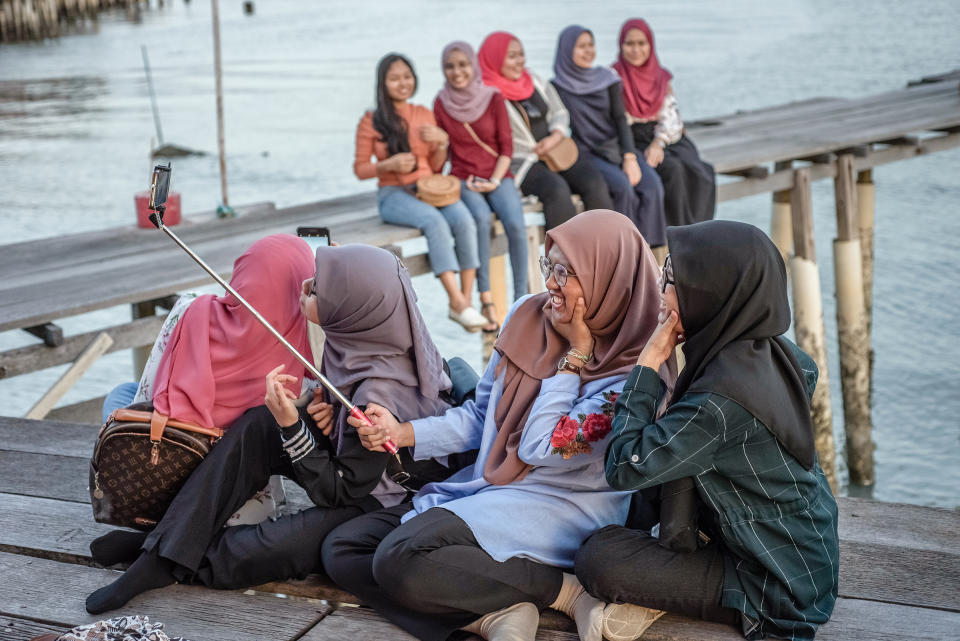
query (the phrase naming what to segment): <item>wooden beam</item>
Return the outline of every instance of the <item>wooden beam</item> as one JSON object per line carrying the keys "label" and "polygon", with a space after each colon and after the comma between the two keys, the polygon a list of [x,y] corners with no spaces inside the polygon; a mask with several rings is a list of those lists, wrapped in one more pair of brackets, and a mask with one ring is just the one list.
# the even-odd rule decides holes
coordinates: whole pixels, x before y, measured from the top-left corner
{"label": "wooden beam", "polygon": [[746,178],[756,178],[754,179],[766,178],[770,173],[769,168],[760,165],[733,170],[719,172],[726,175],[740,176]]}
{"label": "wooden beam", "polygon": [[42,339],[45,345],[49,347],[56,347],[62,345],[64,340],[62,328],[51,322],[24,328],[24,331]]}
{"label": "wooden beam", "polygon": [[90,344],[75,362],[26,414],[26,418],[40,419],[44,417],[92,364],[109,349],[113,342],[112,338],[107,334],[101,332]]}
{"label": "wooden beam", "polygon": [[807,260],[816,261],[814,240],[810,172],[809,168],[801,168],[794,171],[794,185],[791,195],[791,207],[793,223],[794,255]]}
{"label": "wooden beam", "polygon": [[837,239],[844,241],[859,238],[859,229],[856,198],[856,177],[853,166],[853,155],[841,155],[836,162],[837,169],[834,182],[837,223]]}

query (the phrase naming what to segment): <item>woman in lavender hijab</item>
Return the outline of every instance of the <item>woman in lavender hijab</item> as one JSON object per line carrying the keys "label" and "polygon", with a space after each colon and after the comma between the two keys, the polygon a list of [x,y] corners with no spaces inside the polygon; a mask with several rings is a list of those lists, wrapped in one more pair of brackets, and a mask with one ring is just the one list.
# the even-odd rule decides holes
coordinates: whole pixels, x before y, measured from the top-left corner
{"label": "woman in lavender hijab", "polygon": [[527,293],[527,249],[524,218],[520,194],[510,170],[513,147],[512,132],[503,95],[494,87],[484,85],[476,55],[472,47],[464,41],[453,41],[444,48],[441,62],[446,82],[433,103],[436,122],[449,136],[450,174],[461,180],[461,198],[473,216],[477,226],[479,255],[478,282],[483,314],[494,324],[488,330],[496,331],[498,314],[492,298],[489,273],[491,212],[496,213],[507,235],[513,278],[514,300]]}
{"label": "woman in lavender hijab", "polygon": [[592,66],[596,56],[594,39],[591,31],[580,25],[573,25],[564,29],[559,36],[554,65],[555,76],[551,81],[569,112],[572,136],[606,180],[614,202],[614,209],[630,217],[651,247],[655,248],[666,245],[664,191],[660,177],[636,151],[633,135],[626,119],[621,78],[613,69]]}

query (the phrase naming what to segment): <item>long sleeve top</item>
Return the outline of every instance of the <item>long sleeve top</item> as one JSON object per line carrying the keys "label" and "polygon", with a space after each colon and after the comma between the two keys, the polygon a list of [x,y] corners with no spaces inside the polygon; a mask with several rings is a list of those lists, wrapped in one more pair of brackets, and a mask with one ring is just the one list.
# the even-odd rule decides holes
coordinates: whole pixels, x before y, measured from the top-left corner
{"label": "long sleeve top", "polygon": [[[537,140],[520,111],[514,105],[507,103],[507,109],[513,140],[513,154],[510,170],[518,185],[522,183],[531,166],[539,160],[539,156],[534,150]],[[550,131],[558,131],[567,136],[570,136],[569,119],[569,114],[554,86],[550,83],[544,81],[536,74],[529,72],[535,88],[547,105],[546,119]]]}
{"label": "long sleeve top", "polygon": [[[813,639],[818,626],[830,618],[837,596],[839,562],[836,503],[819,463],[808,471],[782,447],[767,427],[736,401],[708,392],[686,393],[655,421],[659,383],[656,371],[639,366],[631,373],[616,404],[613,431],[606,459],[606,477],[612,486],[621,489],[641,489],[686,477],[694,477],[701,498],[714,514],[725,554],[722,606],[741,611],[744,635],[750,640],[770,635],[790,639]],[[813,393],[818,371],[808,355],[792,346],[805,375],[809,396]]]}
{"label": "long sleeve top", "polygon": [[623,154],[636,152],[633,134],[627,121],[622,92],[622,82],[616,82],[605,89],[586,95],[575,94],[555,85],[555,87],[570,115],[572,137],[582,148],[619,165],[622,161]]}
{"label": "long sleeve top", "polygon": [[[390,172],[379,174],[378,186],[401,186],[415,183],[419,178],[439,172],[446,160],[445,156],[435,153],[437,146],[422,140],[418,132],[422,125],[436,125],[433,113],[426,107],[405,102],[398,110],[400,116],[406,123],[410,148],[417,160],[417,165],[413,172],[405,174]],[[384,160],[390,156],[386,143],[373,126],[373,111],[367,111],[358,124],[356,135],[354,173],[361,180],[377,177],[376,161]]]}
{"label": "long sleeve top", "polygon": [[[673,91],[669,90],[665,96],[656,118],[656,124],[654,128],[654,139],[660,142],[665,147],[680,140],[683,134],[684,125],[679,113],[678,102]],[[648,122],[635,118],[627,112],[626,116],[628,124]]]}
{"label": "long sleeve top", "polygon": [[550,445],[554,430],[562,416],[578,420],[581,416],[600,412],[605,400],[602,393],[620,391],[625,377],[615,376],[582,384],[578,376],[562,373],[542,381],[540,393],[532,407],[518,447],[519,459],[534,466],[524,478],[506,485],[491,485],[482,474],[498,431],[494,417],[503,389],[502,376],[494,377],[500,355],[495,351],[476,388],[476,400],[447,411],[443,416],[412,421],[416,442],[413,458],[419,459],[478,448],[477,463],[461,470],[446,481],[425,485],[413,500],[413,510],[403,517],[404,521],[431,508],[440,507],[455,513],[468,525],[482,548],[499,562],[519,556],[562,568],[571,568],[576,551],[591,533],[607,525],[625,522],[631,493],[611,490],[603,476],[603,456],[610,434],[592,444],[592,451],[565,458]]}
{"label": "long sleeve top", "polygon": [[513,144],[512,133],[504,99],[501,94],[497,93],[492,97],[486,111],[470,125],[476,135],[488,148],[483,147],[472,137],[464,124],[455,119],[448,113],[439,99],[435,100],[434,111],[437,123],[449,136],[449,157],[451,165],[450,174],[465,180],[471,175],[488,179],[493,173],[500,156],[512,157],[513,153]]}

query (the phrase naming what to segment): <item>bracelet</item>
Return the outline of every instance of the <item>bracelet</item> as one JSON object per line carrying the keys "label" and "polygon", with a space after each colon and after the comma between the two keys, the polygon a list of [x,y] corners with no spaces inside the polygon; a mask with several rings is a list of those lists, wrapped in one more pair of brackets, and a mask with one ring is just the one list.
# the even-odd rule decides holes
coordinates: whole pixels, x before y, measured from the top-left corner
{"label": "bracelet", "polygon": [[590,355],[585,355],[575,348],[570,348],[567,353],[567,355],[575,358],[580,360],[584,363],[586,363],[593,359],[594,355],[593,353],[588,354]]}
{"label": "bracelet", "polygon": [[495,186],[500,186],[502,180],[494,178],[488,178],[487,182],[494,185]]}

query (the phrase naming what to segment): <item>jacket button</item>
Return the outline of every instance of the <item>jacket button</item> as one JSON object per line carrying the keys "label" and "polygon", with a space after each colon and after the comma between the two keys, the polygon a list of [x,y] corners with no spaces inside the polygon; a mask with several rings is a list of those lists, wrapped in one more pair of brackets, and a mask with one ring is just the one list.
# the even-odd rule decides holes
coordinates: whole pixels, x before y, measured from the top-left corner
{"label": "jacket button", "polygon": [[636,454],[631,456],[631,461],[634,462],[638,462],[639,460],[638,454],[637,456]]}

